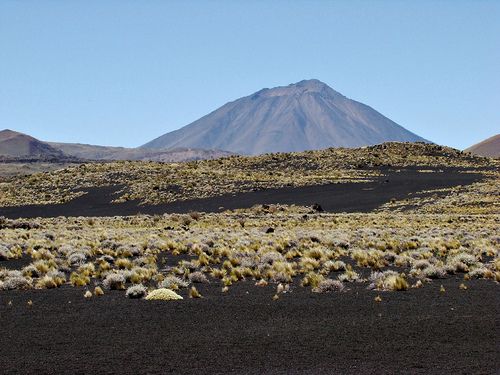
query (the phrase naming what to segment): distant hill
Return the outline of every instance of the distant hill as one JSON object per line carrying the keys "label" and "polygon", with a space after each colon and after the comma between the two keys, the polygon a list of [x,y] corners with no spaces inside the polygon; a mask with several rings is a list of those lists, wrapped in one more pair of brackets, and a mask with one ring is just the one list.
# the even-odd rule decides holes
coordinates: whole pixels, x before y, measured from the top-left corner
{"label": "distant hill", "polygon": [[427,141],[402,127],[368,106],[347,98],[318,80],[305,80],[288,86],[261,90],[251,95],[226,104],[213,112],[180,129],[166,134],[142,146],[146,149],[160,149],[180,147],[189,147],[207,149],[221,149],[242,154],[259,154],[271,152],[284,152],[320,149],[331,147],[358,147],[383,143],[389,141]]}
{"label": "distant hill", "polygon": [[498,158],[500,157],[500,134],[491,137],[464,150],[470,152],[476,155]]}
{"label": "distant hill", "polygon": [[38,159],[47,160],[64,158],[65,156],[63,152],[51,146],[47,143],[34,138],[28,135],[10,130],[7,129],[0,131],[0,156],[3,158],[15,158]]}
{"label": "distant hill", "polygon": [[51,146],[62,151],[66,154],[79,158],[93,160],[138,160],[149,161],[172,162],[212,159],[233,155],[233,153],[219,150],[208,150],[189,148],[181,148],[166,150],[150,150],[138,148],[133,148],[113,147],[89,145],[85,144],[62,143],[50,142]]}

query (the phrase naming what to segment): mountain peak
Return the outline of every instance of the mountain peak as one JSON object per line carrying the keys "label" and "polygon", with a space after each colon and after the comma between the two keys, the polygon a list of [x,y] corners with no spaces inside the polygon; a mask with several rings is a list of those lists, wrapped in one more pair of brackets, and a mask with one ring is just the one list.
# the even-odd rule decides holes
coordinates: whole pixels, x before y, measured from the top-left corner
{"label": "mountain peak", "polygon": [[251,97],[259,96],[266,97],[289,96],[298,96],[306,94],[317,93],[326,96],[343,96],[318,79],[310,79],[308,80],[304,80],[291,84],[287,86],[280,86],[270,89],[265,89],[261,90],[253,95]]}
{"label": "mountain peak", "polygon": [[309,79],[288,85],[261,90],[253,94],[228,103],[204,117],[178,130],[166,134],[148,143],[142,147],[155,149],[181,147],[220,149],[242,154],[259,154],[271,152],[281,152],[300,151],[336,147],[357,147],[377,144],[389,141],[427,141],[402,127],[368,106],[347,98],[324,83],[316,79]]}
{"label": "mountain peak", "polygon": [[14,131],[13,131],[9,129],[5,129],[0,131],[0,140],[4,140],[15,137],[19,136],[23,136],[25,134]]}
{"label": "mountain peak", "polygon": [[308,80],[303,80],[296,83],[290,84],[289,86],[303,87],[309,89],[314,90],[326,88],[330,88],[328,85],[321,81],[317,79],[310,79]]}

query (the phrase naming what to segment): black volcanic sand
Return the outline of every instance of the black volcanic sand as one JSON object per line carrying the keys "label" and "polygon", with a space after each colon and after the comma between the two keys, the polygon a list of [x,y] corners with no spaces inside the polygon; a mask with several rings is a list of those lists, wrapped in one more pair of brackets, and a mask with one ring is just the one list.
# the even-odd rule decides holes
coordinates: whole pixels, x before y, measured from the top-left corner
{"label": "black volcanic sand", "polygon": [[[497,285],[490,281],[480,280],[468,282],[469,289],[465,291],[458,289],[458,280],[446,279],[404,292],[380,293],[364,289],[362,285],[351,285],[348,292],[318,295],[305,288],[296,287],[276,301],[271,300],[276,287],[259,288],[247,281],[233,286],[227,294],[222,294],[219,285],[211,284],[198,287],[206,298],[164,302],[126,299],[124,292],[109,292],[104,296],[87,300],[83,296],[84,290],[68,287],[55,291],[13,291],[0,293],[0,314],[2,325],[0,340],[0,373],[5,374],[112,374],[226,374],[230,373],[259,374],[496,374],[500,368],[500,301]],[[382,302],[373,301],[377,294],[381,294]],[[438,292],[442,283],[446,289],[445,293]],[[34,301],[30,308],[27,303],[28,299]]]}
{"label": "black volcanic sand", "polygon": [[[258,204],[291,204],[308,206],[318,202],[326,212],[369,212],[394,198],[398,200],[408,198],[412,194],[421,191],[454,187],[460,185],[468,185],[481,180],[483,176],[479,173],[462,173],[457,169],[448,168],[436,173],[419,173],[416,168],[399,170],[385,170],[384,175],[369,183],[347,183],[312,186],[294,188],[290,187],[235,194],[202,199],[182,201],[152,206],[148,205],[140,206],[136,200],[119,204],[110,203],[117,197],[115,193],[121,188],[112,186],[89,189],[87,194],[65,204],[55,205],[36,205],[17,207],[0,207],[0,215],[9,218],[55,217],[62,216],[118,216],[143,214],[185,213],[190,211],[219,212],[224,209],[248,208]],[[427,170],[431,168],[421,167]]]}
{"label": "black volcanic sand", "polygon": [[[206,298],[164,302],[126,299],[124,291],[108,292],[104,297],[83,298],[84,289],[66,286],[56,290],[0,291],[0,374],[230,374],[496,374],[500,368],[500,296],[497,283],[478,279],[467,283],[469,290],[459,290],[460,278],[449,278],[404,292],[378,292],[366,290],[364,284],[349,284],[346,292],[319,295],[297,286],[276,301],[271,300],[277,286],[257,287],[251,282],[237,283],[224,295],[218,283],[196,286]],[[158,206],[138,207],[136,202],[109,204],[117,187],[93,189],[85,196],[64,205],[0,209],[0,215],[11,217],[58,216],[127,215],[137,213],[187,212],[192,210],[212,212],[264,203],[321,204],[326,211],[367,212],[394,198],[400,199],[418,191],[470,184],[483,178],[480,174],[465,174],[449,169],[442,173],[417,173],[414,169],[400,172],[388,171],[386,176],[367,184],[338,184],[312,187],[276,189]],[[446,288],[445,294],[438,292],[441,284]],[[8,266],[22,266],[24,259],[16,263]],[[379,293],[383,302],[373,301]]]}

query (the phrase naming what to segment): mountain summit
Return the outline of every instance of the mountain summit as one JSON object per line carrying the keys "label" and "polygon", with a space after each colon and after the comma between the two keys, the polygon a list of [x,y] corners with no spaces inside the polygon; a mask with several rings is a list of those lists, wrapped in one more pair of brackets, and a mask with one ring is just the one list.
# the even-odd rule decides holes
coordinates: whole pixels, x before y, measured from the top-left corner
{"label": "mountain summit", "polygon": [[402,127],[368,106],[347,98],[319,80],[312,79],[281,87],[261,90],[251,95],[226,104],[213,112],[178,130],[170,132],[146,144],[141,147],[156,149],[184,147],[220,149],[243,154],[260,154],[270,152],[283,152],[300,151],[333,147],[359,147],[391,141],[427,141]]}

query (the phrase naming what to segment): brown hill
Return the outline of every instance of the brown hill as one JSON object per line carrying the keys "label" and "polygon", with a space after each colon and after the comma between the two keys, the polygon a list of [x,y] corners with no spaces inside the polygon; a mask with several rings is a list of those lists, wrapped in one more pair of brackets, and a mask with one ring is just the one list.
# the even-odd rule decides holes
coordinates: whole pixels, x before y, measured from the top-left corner
{"label": "brown hill", "polygon": [[491,137],[464,150],[477,155],[496,158],[500,157],[500,134]]}
{"label": "brown hill", "polygon": [[8,158],[18,158],[41,159],[53,159],[64,158],[64,154],[62,151],[55,148],[44,142],[38,140],[28,135],[10,130],[7,129],[0,131],[0,156]]}

